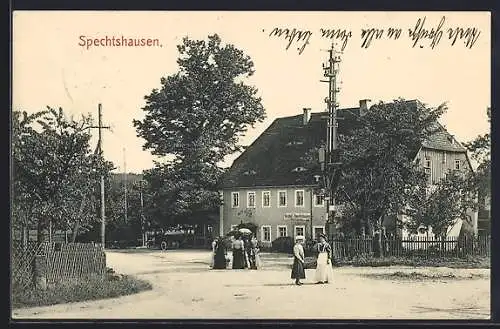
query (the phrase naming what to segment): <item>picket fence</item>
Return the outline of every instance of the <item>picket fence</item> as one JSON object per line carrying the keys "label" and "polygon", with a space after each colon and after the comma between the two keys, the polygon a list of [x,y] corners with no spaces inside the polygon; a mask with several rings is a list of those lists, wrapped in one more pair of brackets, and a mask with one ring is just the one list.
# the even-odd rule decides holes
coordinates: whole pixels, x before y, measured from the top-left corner
{"label": "picket fence", "polygon": [[45,262],[45,276],[48,284],[52,284],[75,279],[83,279],[92,277],[97,278],[105,278],[106,266],[105,254],[101,245],[90,243],[45,243],[29,242],[26,246],[18,241],[13,241],[11,252],[11,278],[13,287],[24,288],[33,285],[34,281],[34,261],[37,256],[42,256]]}
{"label": "picket fence", "polygon": [[[428,258],[437,257],[456,257],[463,258],[469,256],[490,256],[490,236],[469,237],[465,236],[461,237],[449,237],[442,239],[430,237],[415,237],[403,239],[382,239],[382,255],[390,257],[411,257],[415,256]],[[376,252],[378,247],[376,241],[370,237],[359,237],[357,238],[343,238],[345,239],[333,238],[330,239],[336,258],[341,259],[349,259],[354,257],[367,256],[373,256]]]}

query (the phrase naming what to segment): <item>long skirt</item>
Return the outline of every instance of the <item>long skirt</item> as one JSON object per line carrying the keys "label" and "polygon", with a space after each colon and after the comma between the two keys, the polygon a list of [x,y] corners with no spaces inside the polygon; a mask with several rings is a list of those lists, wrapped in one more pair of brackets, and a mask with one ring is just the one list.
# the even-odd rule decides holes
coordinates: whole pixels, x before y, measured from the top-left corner
{"label": "long skirt", "polygon": [[248,267],[251,269],[257,269],[256,260],[256,253],[254,249],[247,251],[248,263]]}
{"label": "long skirt", "polygon": [[224,252],[222,251],[217,251],[215,254],[214,260],[214,264],[213,269],[226,269],[227,264],[226,263],[226,257]]}
{"label": "long skirt", "polygon": [[235,269],[244,269],[245,267],[245,261],[246,263],[244,252],[242,249],[233,249],[233,261],[232,268]]}
{"label": "long skirt", "polygon": [[327,265],[328,257],[328,253],[324,252],[320,252],[318,256],[317,261],[317,265],[315,274],[315,278],[316,282],[327,282],[331,283],[333,280],[333,270],[331,262]]}
{"label": "long skirt", "polygon": [[305,279],[305,272],[304,265],[298,258],[294,257],[294,261],[292,267],[291,275],[291,279]]}
{"label": "long skirt", "polygon": [[211,252],[210,255],[209,263],[210,268],[213,268],[214,264],[215,252]]}
{"label": "long skirt", "polygon": [[256,269],[262,269],[262,262],[259,254],[258,251],[255,255],[255,263]]}

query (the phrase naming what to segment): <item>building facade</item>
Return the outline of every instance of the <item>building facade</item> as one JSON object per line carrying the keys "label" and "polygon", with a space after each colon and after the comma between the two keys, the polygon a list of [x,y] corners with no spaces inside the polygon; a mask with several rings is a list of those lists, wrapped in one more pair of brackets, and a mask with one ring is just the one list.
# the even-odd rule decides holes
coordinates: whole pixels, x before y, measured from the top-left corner
{"label": "building facade", "polygon": [[[302,235],[313,239],[326,230],[326,207],[323,198],[314,193],[319,177],[317,170],[311,170],[307,164],[309,152],[319,145],[323,139],[326,130],[325,113],[311,113],[311,109],[303,109],[303,114],[276,119],[234,162],[223,181],[223,188],[220,192],[222,200],[219,224],[219,233],[223,235],[234,229],[238,224],[251,222],[257,225],[257,238],[265,245],[280,237]],[[416,151],[415,161],[422,165],[429,174],[429,183],[434,184],[444,177],[449,170],[472,170],[466,149],[439,124],[438,131]],[[346,129],[351,129],[356,122],[349,119],[361,115],[367,108],[367,102],[363,99],[357,108],[338,109],[338,116],[342,118],[342,123],[337,130],[341,134]],[[410,106],[422,106],[419,101],[409,101]],[[477,231],[477,213],[474,226]]]}
{"label": "building facade", "polygon": [[277,238],[289,236],[293,237],[298,235],[307,236],[317,236],[321,233],[325,233],[325,225],[326,209],[323,197],[314,194],[313,186],[283,186],[275,187],[271,186],[261,187],[240,187],[221,191],[223,199],[221,222],[222,233],[226,233],[234,229],[239,224],[245,222],[256,223],[259,227],[256,238],[265,244],[270,243]]}

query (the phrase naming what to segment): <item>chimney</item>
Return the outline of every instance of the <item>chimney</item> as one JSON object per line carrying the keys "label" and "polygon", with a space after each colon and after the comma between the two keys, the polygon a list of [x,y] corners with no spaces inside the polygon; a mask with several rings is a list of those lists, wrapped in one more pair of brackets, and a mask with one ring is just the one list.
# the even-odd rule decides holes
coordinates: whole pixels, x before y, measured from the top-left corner
{"label": "chimney", "polygon": [[307,125],[310,119],[311,115],[311,108],[303,108],[303,125]]}
{"label": "chimney", "polygon": [[363,114],[367,109],[368,111],[369,106],[369,102],[371,102],[371,100],[369,99],[363,99],[359,101],[360,114]]}

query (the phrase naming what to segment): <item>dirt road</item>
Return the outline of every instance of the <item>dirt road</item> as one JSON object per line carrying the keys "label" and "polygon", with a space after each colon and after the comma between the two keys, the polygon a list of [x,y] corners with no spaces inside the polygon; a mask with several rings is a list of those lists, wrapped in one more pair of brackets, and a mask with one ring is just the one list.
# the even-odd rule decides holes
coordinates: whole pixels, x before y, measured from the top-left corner
{"label": "dirt road", "polygon": [[[13,310],[13,318],[74,319],[187,319],[351,319],[490,319],[490,289],[489,270],[455,270],[444,268],[412,268],[396,267],[374,268],[357,268],[349,267],[335,268],[335,282],[329,285],[317,285],[313,284],[314,270],[308,270],[304,286],[295,286],[290,278],[289,265],[291,261],[287,258],[266,259],[265,268],[259,271],[239,270],[227,270],[217,271],[208,269],[209,252],[199,251],[137,251],[107,252],[107,264],[118,272],[135,275],[152,283],[154,290],[120,298],[17,310]],[[452,273],[463,280],[440,279],[417,281],[371,278],[365,275],[398,272],[438,273]],[[478,279],[466,279],[472,273],[483,275]]]}

